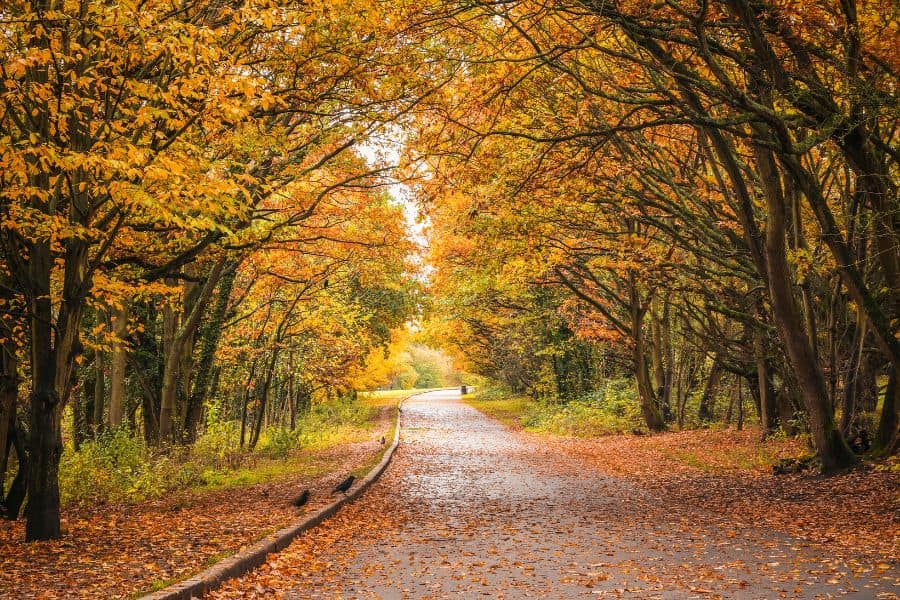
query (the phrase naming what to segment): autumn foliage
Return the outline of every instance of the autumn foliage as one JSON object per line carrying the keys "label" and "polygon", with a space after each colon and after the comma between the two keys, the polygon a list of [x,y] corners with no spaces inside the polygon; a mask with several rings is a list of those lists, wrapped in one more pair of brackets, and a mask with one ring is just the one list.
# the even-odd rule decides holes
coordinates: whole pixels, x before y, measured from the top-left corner
{"label": "autumn foliage", "polygon": [[[0,473],[6,517],[16,519],[25,504],[27,540],[60,537],[60,457],[106,431],[126,430],[163,454],[191,445],[206,431],[229,422],[243,451],[256,448],[267,427],[291,432],[310,405],[384,383],[399,373],[391,362],[402,328],[419,317],[470,371],[547,402],[596,401],[610,381],[633,381],[631,407],[649,432],[722,422],[758,421],[763,435],[807,436],[822,468],[829,473],[855,465],[858,453],[895,454],[900,406],[900,256],[897,133],[898,30],[892,3],[821,0],[429,2],[249,0],[177,1],[11,0],[0,7]],[[397,195],[420,207],[428,241],[415,240]]]}
{"label": "autumn foliage", "polygon": [[654,432],[685,424],[686,405],[704,422],[736,417],[742,391],[764,431],[807,432],[825,470],[841,469],[856,460],[847,443],[863,429],[883,452],[897,451],[900,338],[898,271],[896,113],[897,26],[886,3],[736,1],[651,3],[619,1],[475,3],[448,12],[435,33],[450,50],[440,67],[456,78],[431,99],[408,152],[408,169],[419,176],[418,189],[431,217],[435,291],[441,316],[457,333],[460,349],[483,372],[505,381],[514,391],[562,401],[592,394],[609,377],[632,376],[645,426]]}
{"label": "autumn foliage", "polygon": [[[408,317],[411,307],[403,213],[384,193],[383,163],[365,158],[359,149],[417,100],[413,91],[373,83],[403,76],[406,69],[387,33],[375,43],[371,6],[325,2],[105,2],[44,0],[6,3],[1,10],[3,104],[0,123],[2,250],[0,269],[3,315],[3,393],[0,403],[0,446],[4,473],[13,447],[19,474],[5,502],[6,515],[16,519],[27,491],[27,539],[59,537],[58,468],[64,441],[75,445],[105,429],[127,427],[153,445],[190,444],[211,414],[242,422],[241,444],[256,445],[262,426],[273,421],[291,424],[313,396],[344,394],[362,359]],[[63,418],[73,418],[64,435]]]}

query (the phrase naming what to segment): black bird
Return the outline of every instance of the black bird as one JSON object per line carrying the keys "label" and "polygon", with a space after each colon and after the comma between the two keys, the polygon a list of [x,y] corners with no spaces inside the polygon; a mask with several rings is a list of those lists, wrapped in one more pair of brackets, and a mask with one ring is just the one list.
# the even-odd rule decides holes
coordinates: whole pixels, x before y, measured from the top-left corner
{"label": "black bird", "polygon": [[382,436],[380,440],[381,445],[384,445],[386,442],[386,440],[384,436]]}
{"label": "black bird", "polygon": [[354,475],[350,475],[343,481],[335,487],[332,493],[342,492],[345,493],[348,491],[353,484],[356,478]]}
{"label": "black bird", "polygon": [[304,505],[308,502],[310,496],[310,492],[307,488],[298,496],[293,500],[292,500],[291,504],[296,507],[300,507]]}

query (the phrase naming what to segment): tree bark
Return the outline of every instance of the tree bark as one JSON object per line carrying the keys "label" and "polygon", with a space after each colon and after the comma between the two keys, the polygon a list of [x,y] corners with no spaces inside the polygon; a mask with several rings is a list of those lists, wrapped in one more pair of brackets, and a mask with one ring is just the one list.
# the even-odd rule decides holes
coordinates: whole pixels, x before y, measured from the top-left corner
{"label": "tree bark", "polygon": [[124,304],[112,313],[112,331],[115,338],[112,347],[110,373],[110,386],[108,410],[108,423],[111,429],[121,426],[124,412],[126,351],[124,340],[128,318],[128,311]]}
{"label": "tree bark", "polygon": [[10,340],[6,340],[0,348],[2,368],[0,375],[0,495],[2,495],[3,487],[6,480],[6,473],[11,445],[11,428],[14,424],[18,395],[18,369],[16,347]]}
{"label": "tree bark", "polygon": [[722,371],[718,355],[714,360],[701,397],[698,413],[698,418],[702,421],[707,422],[713,419],[712,409],[715,395],[717,391]]}
{"label": "tree bark", "polygon": [[891,368],[888,383],[886,390],[876,438],[876,448],[885,449],[889,452],[896,452],[898,448],[897,440],[900,429],[900,419],[897,414],[900,410],[900,380],[900,373],[895,369]]}
{"label": "tree bark", "polygon": [[[167,333],[170,344],[166,352],[164,364],[160,412],[160,442],[173,442],[175,408],[179,371],[188,342],[193,336],[199,325],[201,316],[211,295],[221,276],[225,262],[225,257],[218,259],[208,274],[206,280],[189,313],[183,316],[181,327],[175,330],[174,310],[170,307],[164,309],[164,320],[173,330]],[[170,317],[165,317],[167,311]]]}
{"label": "tree bark", "polygon": [[94,408],[94,398],[96,383],[96,365],[95,365],[97,353],[94,351],[89,351],[89,357],[86,357],[86,361],[90,360],[89,368],[84,370],[81,385],[81,400],[83,420],[82,442],[95,435]]}
{"label": "tree bark", "polygon": [[260,395],[256,422],[251,434],[251,438],[249,442],[249,447],[252,451],[257,445],[261,431],[270,393],[275,364],[279,353],[277,346],[273,351],[267,366],[265,377]]}
{"label": "tree bark", "polygon": [[60,526],[58,470],[62,449],[59,422],[56,416],[61,400],[56,383],[57,361],[53,337],[53,309],[51,301],[50,276],[53,260],[48,242],[38,242],[32,246],[29,266],[30,286],[33,295],[29,300],[31,316],[32,382],[30,417],[30,457],[27,476],[26,541],[55,539],[61,536]]}
{"label": "tree bark", "polygon": [[812,343],[803,327],[803,318],[797,307],[792,289],[792,280],[786,252],[785,202],[778,176],[778,172],[771,152],[755,143],[754,148],[760,179],[768,204],[765,247],[769,289],[776,325],[795,374],[806,411],[814,444],[825,471],[833,471],[853,464],[854,456],[835,425],[823,374],[815,359]]}
{"label": "tree bark", "polygon": [[9,424],[10,440],[16,451],[18,466],[17,473],[3,502],[5,509],[4,519],[17,520],[26,496],[27,490],[28,456],[24,436],[17,423],[17,418],[13,415]]}
{"label": "tree bark", "polygon": [[171,442],[176,395],[177,375],[177,367],[179,363],[176,356],[177,352],[175,345],[177,326],[177,315],[174,308],[170,304],[166,304],[162,309],[163,329],[163,359],[164,363],[160,396],[159,425],[159,437],[158,442],[162,444]]}
{"label": "tree bark", "polygon": [[202,412],[203,405],[209,394],[211,385],[215,355],[221,335],[222,328],[236,275],[236,265],[230,265],[220,281],[215,304],[208,318],[201,329],[200,355],[196,369],[196,375],[193,389],[188,401],[184,428],[188,441],[196,440],[197,430]]}
{"label": "tree bark", "polygon": [[632,354],[632,358],[641,411],[648,429],[655,432],[665,431],[666,427],[659,409],[653,390],[644,340],[643,325],[643,319],[646,309],[639,300],[633,279],[631,274],[630,294],[631,298]]}
{"label": "tree bark", "polygon": [[96,351],[95,356],[94,376],[93,399],[92,405],[94,429],[93,433],[94,438],[102,432],[104,421],[105,387],[104,354],[100,351]]}
{"label": "tree bark", "polygon": [[244,448],[245,444],[248,415],[248,408],[251,396],[251,385],[254,379],[257,361],[255,357],[251,363],[248,375],[242,396],[241,422],[240,439],[240,447]]}
{"label": "tree bark", "polygon": [[838,429],[845,435],[849,435],[857,409],[856,403],[857,399],[859,369],[864,346],[866,321],[859,317],[855,328],[853,340],[850,347],[850,351],[843,379],[843,390],[841,408],[841,417]]}
{"label": "tree bark", "polygon": [[758,400],[760,423],[764,438],[770,435],[778,425],[778,419],[775,392],[771,382],[770,372],[767,357],[764,332],[755,328],[752,334],[753,338],[754,355],[756,370],[756,384],[750,388],[753,394]]}

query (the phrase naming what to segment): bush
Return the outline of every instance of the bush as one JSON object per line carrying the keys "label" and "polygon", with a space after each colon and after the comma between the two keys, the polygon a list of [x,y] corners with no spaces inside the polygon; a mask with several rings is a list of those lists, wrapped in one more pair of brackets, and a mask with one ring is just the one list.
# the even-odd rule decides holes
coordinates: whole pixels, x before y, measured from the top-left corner
{"label": "bush", "polygon": [[300,434],[299,430],[292,431],[288,428],[276,427],[270,427],[262,435],[262,443],[259,449],[260,454],[268,458],[286,460],[292,450],[296,448],[300,445]]}
{"label": "bush", "polygon": [[626,432],[640,426],[642,422],[633,382],[627,379],[608,379],[600,389],[577,399],[562,403],[541,401],[534,404],[525,413],[522,418],[522,423],[526,428],[558,435],[568,435],[584,437]]}
{"label": "bush", "polygon": [[123,501],[152,495],[161,483],[147,471],[153,468],[153,457],[143,440],[134,436],[126,429],[122,428],[113,432],[103,434],[96,440],[85,442],[77,452],[62,453],[60,467],[60,490],[62,501],[80,503],[108,501]]}
{"label": "bush", "polygon": [[220,469],[224,468],[233,469],[240,467],[245,457],[245,453],[240,447],[240,423],[237,421],[211,422],[191,448],[191,456],[202,465],[214,469]]}
{"label": "bush", "polygon": [[191,447],[174,446],[163,453],[147,446],[141,437],[124,428],[101,435],[98,439],[84,442],[77,451],[67,450],[62,456],[59,471],[61,499],[64,504],[88,504],[136,502],[195,485],[241,485],[256,478],[247,474],[262,472],[273,465],[267,465],[259,472],[256,461],[261,458],[286,461],[293,450],[303,445],[328,444],[334,441],[343,441],[358,430],[370,427],[380,407],[346,398],[316,405],[299,419],[295,432],[283,427],[270,427],[261,434],[256,453],[240,448],[240,421],[220,421],[217,414],[213,414],[205,430]]}
{"label": "bush", "polygon": [[217,469],[230,466],[234,461],[229,446],[219,443],[225,438],[220,431],[206,432],[191,451],[175,449],[168,455],[154,453],[141,438],[124,428],[104,434],[97,439],[83,443],[78,451],[64,452],[61,458],[59,474],[61,501],[66,504],[135,502],[162,495],[171,490],[184,488],[203,482],[205,465]]}

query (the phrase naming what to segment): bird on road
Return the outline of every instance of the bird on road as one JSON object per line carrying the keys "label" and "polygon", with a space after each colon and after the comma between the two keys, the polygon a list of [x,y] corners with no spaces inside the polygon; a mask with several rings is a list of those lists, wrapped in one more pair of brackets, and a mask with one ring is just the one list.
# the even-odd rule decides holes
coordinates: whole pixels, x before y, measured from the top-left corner
{"label": "bird on road", "polygon": [[386,440],[384,436],[382,436],[380,440],[381,445],[384,445],[386,442]]}
{"label": "bird on road", "polygon": [[356,478],[354,475],[350,475],[343,481],[335,487],[332,493],[342,492],[345,493],[348,491],[353,484]]}
{"label": "bird on road", "polygon": [[308,502],[310,496],[310,492],[307,488],[298,496],[293,500],[292,500],[291,504],[296,507],[300,507],[304,505]]}

